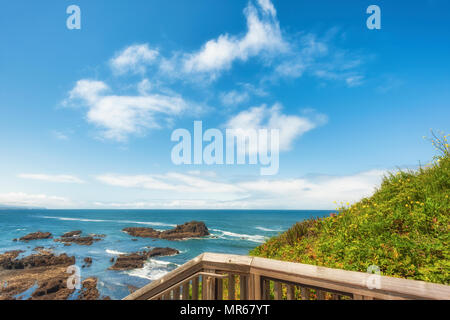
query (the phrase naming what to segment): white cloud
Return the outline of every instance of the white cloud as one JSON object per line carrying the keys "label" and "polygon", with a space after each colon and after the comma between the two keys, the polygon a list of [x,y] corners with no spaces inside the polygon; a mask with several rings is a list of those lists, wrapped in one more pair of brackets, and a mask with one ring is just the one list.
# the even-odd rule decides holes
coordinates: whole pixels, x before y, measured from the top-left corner
{"label": "white cloud", "polygon": [[[238,180],[232,183],[216,176],[210,177],[203,175],[200,179],[197,173],[182,174],[176,173],[170,173],[163,175],[126,176],[114,175],[98,176],[98,180],[106,184],[118,187],[145,189],[149,191],[149,199],[145,200],[110,203],[96,203],[97,206],[131,208],[192,208],[203,209],[208,208],[227,209],[331,209],[335,207],[334,202],[354,202],[372,194],[387,171],[383,170],[372,170],[356,174],[344,176],[332,176],[322,175],[306,178]],[[171,192],[163,199],[151,199],[152,194],[161,188]]]}
{"label": "white cloud", "polygon": [[64,208],[72,206],[72,202],[68,198],[54,196],[50,196],[43,194],[28,194],[20,192],[12,192],[0,194],[0,204],[8,206],[33,207],[60,208]]}
{"label": "white cloud", "polygon": [[19,174],[18,177],[23,179],[27,179],[44,181],[48,182],[65,183],[75,183],[79,184],[84,183],[84,181],[75,176],[69,175],[58,175],[38,174]]}
{"label": "white cloud", "polygon": [[314,114],[310,112],[311,117],[302,117],[295,115],[286,115],[281,112],[282,108],[280,104],[276,104],[270,108],[265,105],[258,107],[254,107],[248,110],[243,111],[231,118],[224,126],[228,129],[239,130],[244,136],[249,130],[254,131],[261,129],[278,129],[279,133],[280,141],[279,145],[280,151],[286,151],[290,149],[293,142],[297,138],[320,125],[324,124],[327,120],[326,116]]}
{"label": "white cloud", "polygon": [[249,58],[256,56],[262,53],[270,53],[272,54],[286,51],[288,45],[283,39],[277,18],[275,9],[269,0],[259,0],[257,8],[250,2],[244,11],[247,21],[247,31],[245,35],[241,37],[224,34],[220,35],[217,39],[209,40],[200,51],[191,54],[187,54],[184,59],[184,71],[189,73],[192,72],[208,72],[214,75],[223,70],[229,69],[234,61],[238,60],[245,61]]}
{"label": "white cloud", "polygon": [[154,63],[159,54],[158,50],[150,49],[148,44],[140,44],[138,45],[133,45],[126,48],[119,52],[115,57],[110,60],[110,64],[114,72],[119,74],[123,74],[128,72],[135,73],[145,73],[147,65]]}
{"label": "white cloud", "polygon": [[89,108],[86,117],[88,122],[92,123],[103,129],[102,134],[104,138],[120,141],[126,141],[129,135],[143,134],[147,129],[154,128],[159,128],[173,117],[179,114],[187,108],[187,103],[183,98],[175,94],[148,94],[133,96],[106,94],[111,89],[103,82],[83,79],[78,81],[76,85],[69,93],[69,100],[65,103],[72,103],[79,100]]}
{"label": "white cloud", "polygon": [[243,103],[248,101],[250,97],[250,95],[246,92],[239,92],[235,90],[230,91],[225,93],[222,93],[220,97],[223,104],[227,106],[235,106]]}
{"label": "white cloud", "polygon": [[241,191],[239,188],[231,184],[209,180],[205,178],[199,177],[198,173],[185,174],[175,173],[171,172],[164,175],[123,175],[109,174],[97,176],[97,180],[106,184],[119,187],[136,188],[140,188],[152,190],[160,190],[181,192],[188,193],[233,193]]}

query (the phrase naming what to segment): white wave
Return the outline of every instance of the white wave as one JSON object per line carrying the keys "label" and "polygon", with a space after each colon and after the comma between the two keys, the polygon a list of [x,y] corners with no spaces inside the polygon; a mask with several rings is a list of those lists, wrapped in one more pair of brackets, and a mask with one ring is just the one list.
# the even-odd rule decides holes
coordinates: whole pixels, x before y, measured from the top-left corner
{"label": "white wave", "polygon": [[109,254],[115,255],[119,255],[126,254],[126,253],[114,250],[108,249],[104,250]]}
{"label": "white wave", "polygon": [[91,222],[109,222],[127,224],[137,224],[155,226],[176,227],[176,224],[171,224],[159,222],[140,221],[126,220],[106,220],[96,219],[76,218],[66,217],[44,216],[38,216],[41,218],[51,219],[55,219],[63,221],[70,221]]}
{"label": "white wave", "polygon": [[107,222],[108,220],[90,219],[77,218],[63,217],[44,216],[43,216],[39,216],[42,218],[51,219],[55,219],[63,221],[73,221],[90,222]]}
{"label": "white wave", "polygon": [[280,232],[283,230],[279,229],[272,229],[258,226],[254,228],[262,231],[271,232]]}
{"label": "white wave", "polygon": [[256,235],[240,234],[222,230],[218,229],[211,229],[212,231],[221,233],[222,234],[218,236],[221,238],[227,237],[238,238],[242,240],[245,240],[254,242],[261,243],[265,242],[268,238],[264,236],[260,235]]}
{"label": "white wave", "polygon": [[27,229],[25,228],[20,228],[16,229],[16,231],[23,231]]}
{"label": "white wave", "polygon": [[175,267],[180,266],[170,262],[151,259],[144,264],[143,268],[138,269],[134,269],[126,272],[125,273],[131,276],[142,278],[150,280],[156,280],[162,277],[171,271],[174,268],[169,268],[169,265],[173,265]]}

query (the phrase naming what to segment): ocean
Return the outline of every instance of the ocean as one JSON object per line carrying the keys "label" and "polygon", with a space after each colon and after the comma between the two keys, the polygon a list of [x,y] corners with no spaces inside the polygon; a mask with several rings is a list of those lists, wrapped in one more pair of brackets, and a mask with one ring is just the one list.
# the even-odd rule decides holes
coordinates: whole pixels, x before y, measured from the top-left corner
{"label": "ocean", "polygon": [[[141,287],[162,276],[186,262],[204,252],[211,252],[247,255],[249,251],[269,238],[286,230],[296,222],[313,217],[321,217],[329,215],[332,211],[297,210],[293,211],[258,210],[0,210],[0,253],[11,250],[25,250],[22,256],[34,253],[33,249],[38,246],[52,249],[56,254],[65,253],[76,258],[76,264],[81,268],[84,257],[91,257],[93,261],[92,266],[81,269],[81,278],[98,277],[98,288],[101,294],[116,299],[121,299],[129,294],[129,287]],[[132,241],[133,237],[121,231],[126,227],[149,227],[159,230],[165,230],[193,220],[204,221],[212,235],[205,238],[180,241],[140,238],[136,241]],[[144,268],[126,271],[117,271],[107,270],[111,265],[110,259],[120,254],[146,250],[153,247],[170,247],[181,251],[178,255],[147,260]],[[104,234],[106,237],[90,246],[75,245],[67,246],[49,239],[31,241],[27,243],[11,241],[29,233],[39,231],[52,233],[54,239],[60,237],[63,233],[75,230],[82,230],[84,235],[92,234]]]}

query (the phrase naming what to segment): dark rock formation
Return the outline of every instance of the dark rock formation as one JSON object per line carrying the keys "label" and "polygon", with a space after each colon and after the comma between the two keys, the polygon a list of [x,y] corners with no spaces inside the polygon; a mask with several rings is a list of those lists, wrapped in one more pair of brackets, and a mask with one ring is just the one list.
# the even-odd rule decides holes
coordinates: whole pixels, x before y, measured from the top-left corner
{"label": "dark rock formation", "polygon": [[83,237],[75,236],[73,237],[62,237],[53,241],[57,242],[61,242],[65,244],[66,245],[73,243],[75,243],[81,245],[85,245],[89,246],[93,244],[93,243],[101,240],[100,238],[96,238],[89,236]]}
{"label": "dark rock formation", "polygon": [[21,241],[28,241],[42,239],[47,239],[52,238],[52,234],[48,232],[44,232],[38,231],[37,232],[28,234],[18,239]]}
{"label": "dark rock formation", "polygon": [[91,257],[88,257],[84,258],[84,260],[85,264],[81,267],[85,268],[83,267],[87,267],[91,266],[92,262],[93,261]]}
{"label": "dark rock formation", "polygon": [[170,248],[154,248],[153,250],[147,251],[137,252],[129,254],[125,254],[118,256],[113,266],[108,269],[113,270],[128,270],[133,269],[142,268],[146,260],[152,257],[159,256],[164,256],[178,254],[179,252],[178,250]]}
{"label": "dark rock formation", "polygon": [[100,294],[97,288],[97,279],[92,277],[88,278],[83,281],[82,282],[82,286],[81,291],[77,299],[80,300],[98,300],[100,296]]}
{"label": "dark rock formation", "polygon": [[33,292],[31,296],[31,300],[65,300],[76,290],[67,288],[67,276],[58,276],[47,280],[41,283],[37,289]]}
{"label": "dark rock formation", "polygon": [[138,227],[134,227],[124,228],[123,231],[135,237],[153,238],[157,238],[169,240],[179,240],[183,239],[201,237],[208,236],[209,234],[208,228],[206,226],[203,222],[191,221],[193,222],[188,222],[182,225],[178,225],[174,229],[163,231],[158,231],[152,228]]}
{"label": "dark rock formation", "polygon": [[20,259],[16,259],[19,253],[20,255],[21,251],[12,251],[4,254],[0,256],[0,269],[12,270],[19,269],[24,269],[40,267],[44,267],[60,265],[64,265],[66,266],[75,264],[75,257],[70,257],[66,254],[62,254],[57,256],[52,253],[46,251],[42,251],[42,253],[30,255]]}
{"label": "dark rock formation", "polygon": [[[47,300],[60,299],[67,299],[73,291],[67,288],[67,280],[70,275],[66,272],[69,265],[75,264],[75,257],[70,257],[65,254],[57,256],[48,251],[42,250],[39,254],[34,254],[18,259],[20,251],[11,251],[0,255],[0,277],[6,285],[0,286],[0,299],[12,299],[16,296],[37,285],[37,289],[32,293],[30,299],[43,299]],[[20,296],[16,299],[24,298]]]}
{"label": "dark rock formation", "polygon": [[68,238],[80,236],[82,232],[81,230],[76,230],[78,231],[72,231],[64,233],[61,237],[64,238]]}

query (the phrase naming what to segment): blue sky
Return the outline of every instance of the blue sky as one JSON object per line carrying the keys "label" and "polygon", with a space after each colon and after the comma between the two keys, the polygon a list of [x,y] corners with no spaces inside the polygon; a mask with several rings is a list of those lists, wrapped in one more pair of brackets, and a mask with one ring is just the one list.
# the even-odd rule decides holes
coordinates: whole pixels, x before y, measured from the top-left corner
{"label": "blue sky", "polygon": [[[2,4],[0,12],[0,136],[0,204],[69,208],[240,208],[325,209],[334,207],[333,201],[354,201],[371,193],[385,171],[415,166],[429,161],[435,152],[423,137],[432,129],[449,133],[450,115],[450,57],[449,27],[450,5],[447,0],[411,1],[295,1],[278,0],[106,1],[57,1],[33,2],[19,0]],[[231,125],[281,129],[280,171],[274,176],[261,176],[256,165],[173,165],[170,153],[175,144],[169,139],[176,128],[185,128],[192,131],[194,120],[202,120],[204,127],[224,129]],[[74,3],[81,8],[81,30],[68,30],[66,8]],[[381,8],[381,30],[368,30],[366,8],[375,3]]]}

